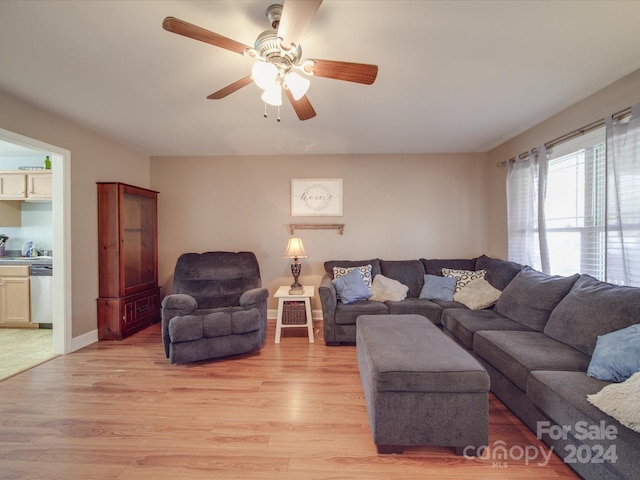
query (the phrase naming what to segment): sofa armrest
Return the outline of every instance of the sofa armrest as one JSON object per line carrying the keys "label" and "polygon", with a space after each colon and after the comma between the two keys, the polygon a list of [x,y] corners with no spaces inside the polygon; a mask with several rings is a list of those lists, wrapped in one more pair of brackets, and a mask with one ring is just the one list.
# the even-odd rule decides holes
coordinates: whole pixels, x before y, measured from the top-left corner
{"label": "sofa armrest", "polygon": [[170,341],[168,328],[169,322],[174,316],[182,316],[191,314],[198,309],[198,301],[190,295],[186,294],[171,294],[164,297],[161,304],[162,334],[162,338],[166,357],[169,358],[169,351]]}
{"label": "sofa armrest", "polygon": [[196,299],[190,295],[186,294],[169,294],[162,301],[162,310],[171,313],[171,311],[177,311],[171,317],[179,315],[187,315],[192,313],[198,309],[198,304]]}
{"label": "sofa armrest", "polygon": [[266,288],[255,288],[244,292],[241,296],[239,300],[239,305],[245,307],[252,307],[268,299],[269,293]]}
{"label": "sofa armrest", "polygon": [[267,303],[269,295],[268,289],[264,288],[255,288],[244,292],[239,299],[239,305],[246,309],[257,308],[260,314],[261,334],[261,344],[263,344],[266,338],[267,320]]}
{"label": "sofa armrest", "polygon": [[321,280],[318,290],[321,303],[323,319],[325,343],[335,342],[335,314],[337,306],[337,294],[331,278],[328,274],[325,274]]}

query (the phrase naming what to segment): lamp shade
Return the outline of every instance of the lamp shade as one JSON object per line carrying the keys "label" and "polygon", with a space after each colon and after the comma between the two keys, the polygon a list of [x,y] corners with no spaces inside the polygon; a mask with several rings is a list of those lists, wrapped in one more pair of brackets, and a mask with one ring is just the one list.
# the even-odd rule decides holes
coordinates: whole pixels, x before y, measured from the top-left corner
{"label": "lamp shade", "polygon": [[283,258],[308,258],[304,250],[302,239],[298,237],[289,238],[287,246],[283,255]]}
{"label": "lamp shade", "polygon": [[253,65],[252,70],[252,77],[257,86],[262,89],[266,89],[274,84],[278,76],[278,70],[276,66],[270,63],[259,61]]}
{"label": "lamp shade", "polygon": [[295,100],[299,100],[303,96],[305,95],[310,85],[310,80],[302,76],[295,72],[289,72],[285,78],[285,83],[291,92]]}
{"label": "lamp shade", "polygon": [[261,99],[268,104],[274,106],[282,106],[282,90],[281,86],[277,84],[273,84],[273,85],[264,90],[263,94],[261,95]]}

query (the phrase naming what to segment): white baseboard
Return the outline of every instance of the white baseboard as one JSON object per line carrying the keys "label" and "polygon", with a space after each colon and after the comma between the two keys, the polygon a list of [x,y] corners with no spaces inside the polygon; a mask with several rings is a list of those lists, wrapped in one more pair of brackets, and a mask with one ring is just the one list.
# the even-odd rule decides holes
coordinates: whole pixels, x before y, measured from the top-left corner
{"label": "white baseboard", "polygon": [[98,341],[98,330],[96,329],[86,333],[77,337],[72,338],[71,345],[71,352],[78,350]]}

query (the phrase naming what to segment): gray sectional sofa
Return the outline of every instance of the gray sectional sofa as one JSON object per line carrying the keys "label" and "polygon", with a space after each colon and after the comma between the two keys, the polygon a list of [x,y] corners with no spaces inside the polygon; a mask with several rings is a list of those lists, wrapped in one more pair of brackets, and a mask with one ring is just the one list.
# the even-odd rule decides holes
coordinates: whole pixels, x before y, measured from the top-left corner
{"label": "gray sectional sofa", "polygon": [[[489,373],[492,392],[506,405],[552,450],[580,475],[588,479],[636,479],[640,470],[640,433],[628,428],[590,403],[586,396],[597,393],[612,382],[595,379],[587,374],[598,337],[640,323],[640,288],[616,286],[597,280],[587,275],[551,276],[518,264],[482,256],[474,259],[428,259],[393,261],[374,259],[362,261],[327,261],[319,292],[323,312],[325,341],[328,345],[353,344],[356,339],[356,318],[362,315],[417,314],[427,317],[477,358]],[[441,275],[443,267],[473,271],[486,270],[485,280],[502,292],[494,307],[472,311],[460,302],[419,299],[426,274]],[[334,267],[355,267],[371,264],[371,278],[381,274],[409,287],[404,300],[382,302],[361,300],[346,304],[340,301],[333,282]]]}

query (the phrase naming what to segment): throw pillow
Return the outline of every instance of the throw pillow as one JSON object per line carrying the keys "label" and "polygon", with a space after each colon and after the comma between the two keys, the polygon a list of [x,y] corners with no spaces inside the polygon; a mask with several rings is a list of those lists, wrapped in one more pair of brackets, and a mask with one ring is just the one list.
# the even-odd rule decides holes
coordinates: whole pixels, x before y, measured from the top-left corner
{"label": "throw pillow", "polygon": [[409,287],[396,280],[384,276],[379,274],[374,277],[372,284],[370,301],[377,301],[381,302],[390,301],[400,301],[406,298]]}
{"label": "throw pillow", "polygon": [[447,268],[442,268],[442,272],[443,276],[447,277],[456,278],[456,286],[454,294],[459,291],[465,286],[472,281],[477,279],[484,278],[486,274],[486,270],[479,270],[475,271],[451,269]]}
{"label": "throw pillow", "polygon": [[369,298],[370,294],[370,290],[365,283],[359,269],[353,269],[344,275],[343,275],[333,279],[332,282],[335,287],[338,296],[341,302],[345,304],[351,303],[360,300],[365,300]]}
{"label": "throw pillow", "polygon": [[640,409],[638,409],[638,398],[640,398],[640,372],[638,372],[622,383],[615,383],[605,386],[600,392],[593,394],[587,396],[587,400],[602,411],[616,419],[623,425],[637,432],[640,432]]}
{"label": "throw pillow", "polygon": [[346,275],[352,271],[357,270],[362,277],[365,284],[370,292],[372,284],[372,266],[369,264],[361,266],[355,267],[345,267],[337,266],[333,267],[333,275],[334,279],[342,276]]}
{"label": "throw pillow", "polygon": [[454,277],[444,277],[428,274],[424,274],[424,285],[418,298],[429,300],[452,301],[457,281]]}
{"label": "throw pillow", "polygon": [[589,376],[602,380],[613,382],[622,382],[640,370],[640,323],[626,328],[597,337],[596,346],[587,371]]}
{"label": "throw pillow", "polygon": [[472,310],[479,310],[487,308],[493,305],[498,301],[501,291],[493,287],[488,281],[483,278],[479,278],[470,282],[453,296],[454,301],[464,304],[468,308]]}

